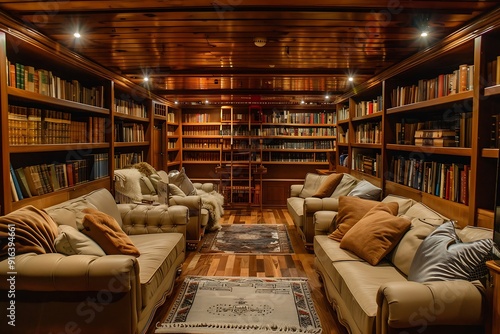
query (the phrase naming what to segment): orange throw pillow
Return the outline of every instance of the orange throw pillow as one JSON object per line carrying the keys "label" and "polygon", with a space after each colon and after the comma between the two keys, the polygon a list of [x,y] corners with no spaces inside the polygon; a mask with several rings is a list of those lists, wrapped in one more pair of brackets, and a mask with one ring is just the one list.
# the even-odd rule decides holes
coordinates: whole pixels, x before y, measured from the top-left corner
{"label": "orange throw pillow", "polygon": [[398,205],[395,201],[388,203],[381,203],[374,207],[345,234],[340,243],[341,248],[349,250],[372,265],[377,265],[398,243],[411,225],[411,221],[405,218],[396,216],[398,209]]}
{"label": "orange throw pillow", "polygon": [[325,178],[317,190],[315,194],[312,195],[312,197],[316,197],[321,198],[330,197],[340,183],[343,177],[343,173],[335,174],[337,173],[332,173],[327,177]]}
{"label": "orange throw pillow", "polygon": [[81,231],[92,239],[103,249],[106,254],[110,255],[123,254],[125,255],[140,256],[140,252],[121,228],[113,217],[97,210],[91,208],[87,208],[82,211],[87,214],[83,217],[83,222],[84,229]]}
{"label": "orange throw pillow", "polygon": [[366,213],[380,202],[371,200],[362,199],[358,197],[350,196],[339,196],[338,212],[336,219],[337,223],[337,227],[328,237],[332,239],[340,242],[347,231],[359,221]]}

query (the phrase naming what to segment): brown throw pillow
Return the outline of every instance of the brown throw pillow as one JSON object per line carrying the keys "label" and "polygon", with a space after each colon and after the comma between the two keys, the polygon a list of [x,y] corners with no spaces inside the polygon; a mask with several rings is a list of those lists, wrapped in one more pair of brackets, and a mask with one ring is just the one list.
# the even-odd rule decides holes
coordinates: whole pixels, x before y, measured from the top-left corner
{"label": "brown throw pillow", "polygon": [[317,190],[315,194],[312,195],[312,197],[316,197],[321,198],[330,197],[340,183],[342,179],[344,174],[340,173],[341,174],[332,173],[323,181]]}
{"label": "brown throw pillow", "polygon": [[341,248],[349,250],[372,265],[377,265],[398,243],[411,225],[410,220],[402,217],[395,216],[398,211],[398,204],[394,202],[388,203],[381,203],[374,207],[345,234],[340,243]]}
{"label": "brown throw pillow", "polygon": [[338,205],[339,209],[336,218],[337,223],[337,227],[328,237],[332,239],[340,242],[347,231],[359,221],[366,213],[380,202],[371,200],[362,199],[357,197],[345,196],[340,196]]}
{"label": "brown throw pillow", "polygon": [[120,227],[113,217],[97,210],[89,208],[83,210],[86,215],[84,216],[83,223],[84,229],[81,231],[92,239],[103,249],[106,254],[111,255],[121,254],[139,257],[140,253],[131,240]]}

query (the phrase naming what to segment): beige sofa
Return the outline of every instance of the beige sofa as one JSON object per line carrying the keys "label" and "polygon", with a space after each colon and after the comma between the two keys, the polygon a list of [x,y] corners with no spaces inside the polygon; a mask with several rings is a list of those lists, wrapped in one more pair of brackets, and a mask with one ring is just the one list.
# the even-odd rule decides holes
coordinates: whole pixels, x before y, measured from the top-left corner
{"label": "beige sofa", "polygon": [[[334,308],[341,323],[347,328],[349,333],[357,334],[378,333],[484,333],[485,317],[488,313],[486,306],[485,290],[480,281],[452,280],[420,283],[408,280],[408,274],[417,249],[424,239],[447,219],[438,213],[421,204],[410,199],[389,195],[382,202],[397,202],[399,206],[398,214],[411,221],[411,226],[393,250],[376,265],[372,265],[350,251],[340,248],[340,242],[327,237],[335,228],[337,212],[327,211],[316,211],[314,219],[316,234],[314,241],[315,267],[319,274],[328,299]],[[457,233],[464,242],[492,237],[492,231],[479,228],[467,227]]]}
{"label": "beige sofa", "polygon": [[306,248],[312,249],[315,232],[314,231],[313,216],[316,211],[338,211],[338,198],[345,195],[354,196],[370,199],[380,199],[381,189],[374,186],[366,180],[360,180],[344,172],[342,179],[331,195],[331,196],[320,198],[313,196],[320,187],[323,182],[327,179],[328,175],[322,175],[314,173],[307,173],[303,184],[290,185],[290,195],[287,199],[287,209],[292,218],[298,232],[304,242]]}
{"label": "beige sofa", "polygon": [[[172,291],[176,277],[185,258],[185,236],[188,219],[188,208],[181,206],[152,206],[132,204],[116,204],[109,190],[101,189],[46,209],[38,216],[48,213],[50,217],[36,229],[48,231],[53,223],[57,232],[67,225],[78,227],[81,221],[83,208],[92,207],[113,217],[140,252],[140,257],[128,255],[67,255],[48,250],[16,254],[12,260],[15,265],[15,298],[7,298],[9,272],[9,258],[0,262],[0,307],[4,310],[15,300],[15,328],[4,319],[0,323],[0,333],[144,333],[150,324],[155,311]],[[21,224],[17,224],[16,237],[16,250],[26,236],[21,229]],[[16,215],[23,219],[23,208],[3,217],[3,223]],[[51,240],[40,239],[40,243],[50,248]]]}

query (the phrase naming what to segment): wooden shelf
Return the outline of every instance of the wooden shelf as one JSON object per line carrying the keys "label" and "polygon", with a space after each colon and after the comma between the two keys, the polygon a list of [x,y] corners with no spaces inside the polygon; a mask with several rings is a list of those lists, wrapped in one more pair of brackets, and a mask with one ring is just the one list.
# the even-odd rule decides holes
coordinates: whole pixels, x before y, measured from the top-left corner
{"label": "wooden shelf", "polygon": [[114,118],[117,119],[127,120],[137,122],[149,123],[150,121],[150,119],[148,118],[140,117],[126,114],[117,112],[114,112]]}
{"label": "wooden shelf", "polygon": [[150,145],[149,141],[146,141],[142,142],[114,142],[114,146],[117,147],[121,148],[124,147],[135,147],[148,146]]}
{"label": "wooden shelf", "polygon": [[496,85],[494,86],[486,87],[484,90],[484,95],[487,96],[491,96],[500,95],[500,85]]}
{"label": "wooden shelf", "polygon": [[76,144],[54,144],[32,145],[14,145],[9,148],[10,153],[27,153],[46,152],[69,151],[77,151],[82,149],[84,146],[86,150],[95,149],[105,149],[110,147],[110,143],[78,143]]}
{"label": "wooden shelf", "polygon": [[383,114],[382,112],[376,112],[378,113],[373,113],[371,114],[358,117],[353,117],[351,121],[354,122],[358,122],[363,121],[363,122],[367,121],[371,121],[381,119]]}
{"label": "wooden shelf", "polygon": [[454,103],[462,101],[473,98],[473,91],[468,91],[466,92],[458,93],[447,96],[414,103],[387,109],[387,114],[392,114],[426,109],[424,110],[430,111],[435,110],[436,107],[442,109],[454,104]]}
{"label": "wooden shelf", "polygon": [[498,159],[499,157],[499,149],[497,148],[485,148],[483,149],[482,150],[482,157],[485,158],[493,158]]}
{"label": "wooden shelf", "polygon": [[407,145],[391,144],[387,144],[386,147],[389,150],[399,151],[416,152],[420,152],[428,154],[437,154],[446,155],[461,156],[470,157],[472,153],[472,148],[450,147],[445,147],[425,146]]}

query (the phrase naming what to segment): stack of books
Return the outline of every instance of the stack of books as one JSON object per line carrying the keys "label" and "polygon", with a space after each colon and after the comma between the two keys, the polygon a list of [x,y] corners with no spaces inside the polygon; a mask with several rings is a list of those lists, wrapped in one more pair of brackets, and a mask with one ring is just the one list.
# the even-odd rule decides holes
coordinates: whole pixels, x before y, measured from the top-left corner
{"label": "stack of books", "polygon": [[426,146],[449,147],[459,147],[459,141],[457,141],[457,134],[455,130],[445,129],[433,129],[431,130],[416,130],[414,135],[415,139],[415,146]]}

